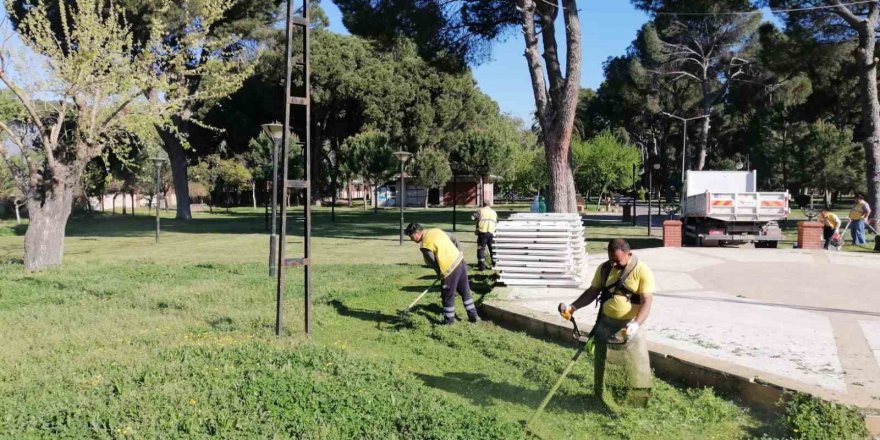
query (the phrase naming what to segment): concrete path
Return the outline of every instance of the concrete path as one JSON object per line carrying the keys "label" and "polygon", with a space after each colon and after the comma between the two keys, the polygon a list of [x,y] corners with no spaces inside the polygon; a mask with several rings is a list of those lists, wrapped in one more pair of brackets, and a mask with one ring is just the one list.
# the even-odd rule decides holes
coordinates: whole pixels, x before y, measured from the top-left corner
{"label": "concrete path", "polygon": [[[646,329],[652,351],[683,354],[691,362],[735,375],[817,395],[824,398],[880,410],[880,255],[775,249],[727,248],[656,248],[636,251],[637,256],[654,270],[658,289]],[[541,289],[509,288],[499,290],[499,297],[490,303],[495,307],[517,309],[546,322],[568,325],[555,312],[558,302],[570,302],[582,292],[572,289]],[[592,307],[577,312],[576,317],[582,328],[589,328],[594,321],[596,309]],[[589,258],[590,272],[605,259],[603,255],[594,255]]]}

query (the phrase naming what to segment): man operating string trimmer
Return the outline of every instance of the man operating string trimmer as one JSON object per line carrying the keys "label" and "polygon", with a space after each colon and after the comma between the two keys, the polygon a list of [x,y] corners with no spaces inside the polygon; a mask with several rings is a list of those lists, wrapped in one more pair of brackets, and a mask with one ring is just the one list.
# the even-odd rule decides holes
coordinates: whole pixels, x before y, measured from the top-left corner
{"label": "man operating string trimmer", "polygon": [[455,323],[455,296],[456,292],[461,295],[463,304],[468,315],[469,321],[476,322],[480,321],[471,293],[467,272],[467,266],[464,262],[463,255],[455,240],[442,230],[434,228],[425,230],[417,223],[413,223],[406,226],[405,233],[413,241],[420,244],[420,249],[427,264],[434,269],[438,277],[442,281],[441,292],[444,319],[447,325]]}
{"label": "man operating string trimmer", "polygon": [[644,331],[640,329],[650,313],[654,290],[654,278],[650,269],[632,254],[629,243],[621,238],[609,241],[607,250],[609,260],[597,268],[590,287],[570,305],[559,303],[559,313],[569,321],[575,311],[589,305],[598,298],[600,309],[594,329],[590,332],[591,343],[595,344],[594,377],[594,391],[596,396],[601,398],[604,392],[606,359],[608,348],[622,351],[627,375],[630,401],[645,405],[650,395],[651,383],[651,373]]}

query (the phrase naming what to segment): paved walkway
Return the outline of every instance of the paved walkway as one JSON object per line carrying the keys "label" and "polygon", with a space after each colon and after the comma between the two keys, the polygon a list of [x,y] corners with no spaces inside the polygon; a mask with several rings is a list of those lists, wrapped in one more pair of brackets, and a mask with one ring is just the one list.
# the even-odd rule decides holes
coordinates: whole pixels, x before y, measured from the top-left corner
{"label": "paved walkway", "polygon": [[[654,248],[635,252],[655,272],[658,290],[646,328],[652,351],[691,353],[703,365],[733,374],[815,394],[825,398],[880,410],[880,255],[774,249],[704,248]],[[500,297],[491,303],[496,306],[528,310],[530,315],[562,325],[566,324],[555,312],[558,302],[571,302],[581,291],[572,289],[539,289],[512,288],[500,290]],[[592,307],[577,312],[576,317],[582,328],[589,328],[594,321],[596,309]],[[590,272],[604,260],[604,256],[594,255],[589,258]]]}

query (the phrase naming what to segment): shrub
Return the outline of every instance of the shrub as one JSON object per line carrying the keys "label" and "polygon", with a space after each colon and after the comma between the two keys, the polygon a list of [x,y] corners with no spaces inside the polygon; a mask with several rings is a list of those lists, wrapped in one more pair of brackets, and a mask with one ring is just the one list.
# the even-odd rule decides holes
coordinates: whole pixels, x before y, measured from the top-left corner
{"label": "shrub", "polygon": [[784,420],[787,429],[793,438],[807,440],[828,440],[863,439],[867,437],[868,433],[863,419],[855,408],[834,403],[815,398],[807,394],[796,393],[787,401]]}

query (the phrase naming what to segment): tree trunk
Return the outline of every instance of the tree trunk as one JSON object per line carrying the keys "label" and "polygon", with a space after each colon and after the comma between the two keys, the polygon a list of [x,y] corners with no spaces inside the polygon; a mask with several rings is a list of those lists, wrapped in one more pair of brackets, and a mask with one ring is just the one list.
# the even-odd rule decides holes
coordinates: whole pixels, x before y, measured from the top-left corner
{"label": "tree trunk", "polygon": [[61,265],[64,251],[65,227],[72,209],[74,189],[74,185],[68,185],[61,183],[46,194],[42,200],[28,199],[28,208],[30,221],[25,237],[25,246],[24,263],[27,270],[33,272]]}
{"label": "tree trunk", "polygon": [[336,173],[334,172],[331,176],[332,195],[331,198],[331,221],[335,223],[335,210],[337,195]]}
{"label": "tree trunk", "polygon": [[871,217],[876,220],[880,217],[880,171],[878,167],[880,163],[880,104],[878,100],[877,73],[877,60],[874,56],[876,43],[875,27],[876,23],[872,21],[867,23],[860,31],[859,46],[855,52],[858,63],[863,66],[859,79],[863,129],[866,164],[867,200],[872,210]]}
{"label": "tree trunk", "polygon": [[255,211],[257,208],[256,187],[256,181],[252,181],[254,182],[251,182],[251,192],[253,208]]}
{"label": "tree trunk", "polygon": [[188,184],[188,166],[185,151],[181,142],[175,134],[164,129],[158,128],[158,131],[163,141],[163,148],[167,153],[169,157],[172,179],[177,199],[177,208],[176,218],[182,220],[188,220],[192,218]]}
{"label": "tree trunk", "polygon": [[477,206],[478,208],[482,206],[484,202],[484,188],[483,177],[481,174],[478,179],[478,184],[479,186],[477,194],[478,194],[477,202]]}
{"label": "tree trunk", "polygon": [[135,214],[136,203],[135,200],[135,192],[133,191],[130,193],[132,201],[131,214],[133,217]]}
{"label": "tree trunk", "polygon": [[362,192],[364,210],[366,211],[368,209],[367,204],[367,196],[368,188],[366,184],[364,184]]}
{"label": "tree trunk", "polygon": [[126,215],[127,213],[126,196],[125,192],[122,192],[122,215]]}
{"label": "tree trunk", "polygon": [[112,200],[112,214],[115,215],[115,206],[116,198],[118,197],[118,193],[114,193]]}
{"label": "tree trunk", "polygon": [[550,139],[545,140],[545,152],[549,166],[549,193],[551,201],[550,211],[558,213],[577,213],[576,191],[574,183],[574,179],[570,162],[570,131],[568,139],[564,145],[559,145],[563,142]]}
{"label": "tree trunk", "polygon": [[[536,115],[541,129],[549,170],[549,190],[550,202],[549,211],[560,213],[577,213],[576,194],[570,157],[570,145],[579,94],[582,56],[581,45],[581,33],[576,0],[545,1],[527,0],[516,0],[522,19],[522,31],[525,42],[525,57],[528,65],[536,106]],[[555,28],[556,16],[561,11],[564,16],[564,30],[566,38],[566,66],[564,74],[559,60]],[[543,57],[546,62],[546,77],[539,46],[539,40],[543,42],[544,52]],[[536,14],[540,15],[540,37],[535,21]]]}
{"label": "tree trunk", "polygon": [[353,204],[351,191],[352,185],[351,181],[347,179],[347,184],[346,189],[347,195],[348,207],[351,208]]}
{"label": "tree trunk", "polygon": [[15,211],[16,219],[16,224],[22,224],[20,210],[22,203],[21,202],[16,200],[13,203]]}
{"label": "tree trunk", "polygon": [[373,185],[373,201],[374,213],[378,213],[378,185]]}
{"label": "tree trunk", "polygon": [[702,119],[700,134],[700,147],[696,171],[700,171],[704,170],[706,164],[710,126],[711,124],[711,116],[709,116],[711,111],[711,101],[708,83],[704,81],[702,86],[703,92],[703,114],[707,116]]}

